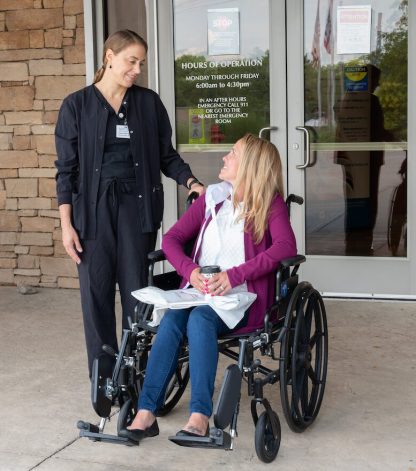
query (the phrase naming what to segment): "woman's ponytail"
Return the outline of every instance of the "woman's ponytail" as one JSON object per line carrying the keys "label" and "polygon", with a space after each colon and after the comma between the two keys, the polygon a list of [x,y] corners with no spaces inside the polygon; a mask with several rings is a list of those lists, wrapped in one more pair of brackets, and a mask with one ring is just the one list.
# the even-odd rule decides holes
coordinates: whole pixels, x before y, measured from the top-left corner
{"label": "woman's ponytail", "polygon": [[105,66],[104,65],[95,72],[93,83],[95,83],[94,84],[100,81],[102,78],[104,74],[105,70]]}

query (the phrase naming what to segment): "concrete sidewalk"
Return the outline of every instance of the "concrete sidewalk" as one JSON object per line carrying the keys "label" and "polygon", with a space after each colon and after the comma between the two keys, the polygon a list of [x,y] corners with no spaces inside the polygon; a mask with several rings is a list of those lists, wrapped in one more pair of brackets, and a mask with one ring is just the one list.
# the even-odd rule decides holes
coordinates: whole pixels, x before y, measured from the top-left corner
{"label": "concrete sidewalk", "polygon": [[[183,426],[186,420],[188,391],[172,413],[158,421],[161,431],[160,437],[143,441],[138,448],[93,442],[79,438],[75,424],[79,418],[97,423],[98,419],[91,406],[79,296],[76,290],[41,289],[37,294],[23,296],[13,287],[0,287],[0,370],[2,389],[0,405],[0,470],[79,471],[181,470],[185,468],[203,470],[239,470],[276,469],[280,471],[373,470],[416,471],[416,465],[416,347],[416,304],[400,302],[348,301],[326,300],[330,337],[328,383],[321,411],[314,425],[303,434],[296,434],[289,430],[281,409],[278,384],[268,387],[264,393],[278,414],[282,425],[282,440],[279,454],[274,464],[266,465],[258,460],[254,447],[254,432],[247,395],[243,384],[241,411],[239,417],[239,434],[232,452],[180,448],[166,439]],[[229,360],[221,358],[218,376],[218,384]],[[115,430],[116,414],[106,430]]]}

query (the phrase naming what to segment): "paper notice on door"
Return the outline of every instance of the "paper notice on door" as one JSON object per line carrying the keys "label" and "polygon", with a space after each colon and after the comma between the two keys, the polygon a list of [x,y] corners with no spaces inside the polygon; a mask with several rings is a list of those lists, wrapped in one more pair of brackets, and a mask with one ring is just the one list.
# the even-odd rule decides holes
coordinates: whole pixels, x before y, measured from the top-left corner
{"label": "paper notice on door", "polygon": [[208,9],[208,56],[219,55],[235,55],[240,54],[240,39],[239,16],[239,12],[238,8],[222,8],[218,9]]}
{"label": "paper notice on door", "polygon": [[371,50],[371,4],[364,6],[341,6],[337,8],[337,54],[368,54]]}

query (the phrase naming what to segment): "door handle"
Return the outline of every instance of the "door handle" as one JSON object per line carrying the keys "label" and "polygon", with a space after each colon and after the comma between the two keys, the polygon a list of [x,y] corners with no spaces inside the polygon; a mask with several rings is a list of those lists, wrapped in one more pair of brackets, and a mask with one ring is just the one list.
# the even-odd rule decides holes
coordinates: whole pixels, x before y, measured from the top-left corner
{"label": "door handle", "polygon": [[258,137],[261,138],[262,138],[262,134],[266,131],[278,130],[277,129],[279,128],[276,126],[267,126],[269,127],[265,127],[261,129],[260,129]]}
{"label": "door handle", "polygon": [[310,133],[307,127],[302,126],[298,126],[297,125],[296,130],[301,131],[304,133],[305,141],[305,160],[304,164],[295,166],[298,169],[304,169],[310,166]]}

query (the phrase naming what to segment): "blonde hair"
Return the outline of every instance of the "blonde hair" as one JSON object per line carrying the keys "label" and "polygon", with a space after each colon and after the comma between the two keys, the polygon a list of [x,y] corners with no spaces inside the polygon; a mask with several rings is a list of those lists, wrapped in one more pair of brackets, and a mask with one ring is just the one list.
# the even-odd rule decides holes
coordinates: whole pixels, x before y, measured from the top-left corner
{"label": "blonde hair", "polygon": [[245,218],[245,231],[251,231],[256,245],[260,242],[264,236],[267,227],[267,223],[270,209],[273,198],[279,193],[284,198],[284,192],[281,161],[279,153],[276,147],[271,143],[252,134],[247,134],[240,140],[242,151],[236,178],[234,185],[233,199],[233,203],[236,208],[239,199],[243,201],[243,209],[239,219]]}
{"label": "blonde hair", "polygon": [[98,82],[102,79],[107,65],[107,61],[106,54],[108,49],[110,49],[116,54],[133,44],[137,44],[143,46],[147,54],[148,48],[147,42],[143,38],[133,31],[127,29],[118,31],[110,35],[104,43],[102,61],[102,66],[97,70],[95,74],[93,84]]}

